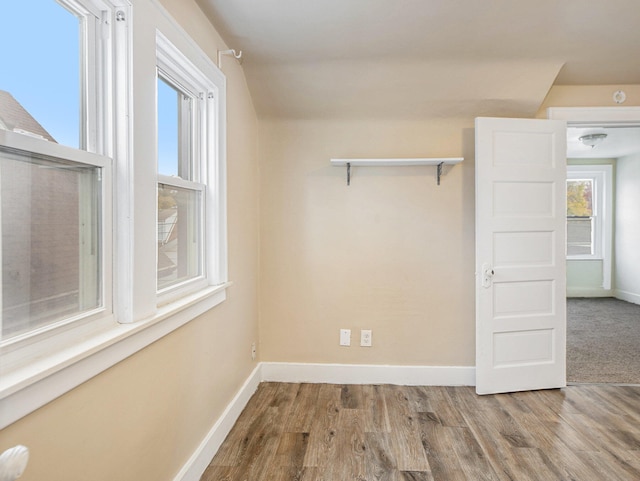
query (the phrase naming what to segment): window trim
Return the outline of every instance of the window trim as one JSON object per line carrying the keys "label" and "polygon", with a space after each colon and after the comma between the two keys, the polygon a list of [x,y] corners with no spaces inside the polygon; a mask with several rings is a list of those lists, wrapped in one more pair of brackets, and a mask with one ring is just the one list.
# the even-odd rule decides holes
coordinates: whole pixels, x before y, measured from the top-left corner
{"label": "window trim", "polygon": [[108,100],[111,84],[111,69],[109,65],[112,54],[109,40],[111,27],[108,15],[116,8],[118,0],[57,0],[60,5],[81,19],[80,26],[81,32],[79,69],[85,82],[81,84],[80,99],[80,130],[79,149],[102,154],[108,156],[112,156],[110,145],[112,121],[110,121],[112,114]]}
{"label": "window trim", "polygon": [[161,309],[152,317],[139,322],[128,324],[113,323],[102,329],[95,328],[85,336],[84,340],[70,344],[63,349],[49,356],[38,359],[16,370],[8,370],[6,365],[0,364],[0,430],[39,408],[160,339],[226,300],[226,290],[232,283],[226,283],[199,292],[197,295],[185,296],[179,302]]}
{"label": "window trim", "polygon": [[100,264],[102,305],[88,311],[72,315],[57,321],[0,341],[0,354],[3,370],[9,370],[27,363],[31,359],[57,350],[59,345],[63,345],[113,321],[114,288],[114,256],[112,232],[114,223],[114,169],[110,141],[113,137],[112,132],[119,121],[110,107],[109,80],[117,70],[115,62],[111,62],[114,56],[112,43],[109,38],[117,35],[111,30],[109,18],[115,16],[115,10],[124,8],[115,4],[122,0],[59,0],[60,6],[79,18],[81,35],[79,58],[83,81],[80,85],[81,111],[79,120],[80,142],[77,148],[5,130],[0,130],[0,146],[30,154],[99,167],[102,173],[100,194],[101,202],[101,220],[100,239],[101,255]]}
{"label": "window trim", "polygon": [[203,190],[203,254],[202,275],[160,290],[156,289],[158,307],[167,305],[189,294],[208,287],[223,285],[227,282],[226,190],[226,145],[225,114],[226,80],[218,68],[207,58],[203,65],[196,65],[159,30],[156,30],[156,66],[157,76],[171,83],[197,100],[193,115],[194,127],[191,132],[193,161],[190,167],[191,179],[174,178],[157,174],[157,183],[173,185],[193,190]]}

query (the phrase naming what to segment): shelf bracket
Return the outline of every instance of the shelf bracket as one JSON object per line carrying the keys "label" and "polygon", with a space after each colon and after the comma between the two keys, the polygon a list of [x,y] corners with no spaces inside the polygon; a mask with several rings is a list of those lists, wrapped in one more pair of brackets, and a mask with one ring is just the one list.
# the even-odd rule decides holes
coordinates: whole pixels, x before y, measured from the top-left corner
{"label": "shelf bracket", "polygon": [[347,186],[350,186],[351,174],[351,163],[347,162],[346,167],[347,165]]}
{"label": "shelf bracket", "polygon": [[444,162],[440,162],[437,166],[437,183],[438,187],[440,184],[440,180],[442,172],[442,167],[443,169]]}

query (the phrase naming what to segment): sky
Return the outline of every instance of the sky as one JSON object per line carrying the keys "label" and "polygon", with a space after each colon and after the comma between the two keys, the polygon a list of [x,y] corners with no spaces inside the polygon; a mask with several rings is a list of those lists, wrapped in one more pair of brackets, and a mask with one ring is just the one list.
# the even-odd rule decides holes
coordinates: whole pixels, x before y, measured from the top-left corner
{"label": "sky", "polygon": [[[58,143],[79,148],[80,130],[80,88],[79,19],[54,0],[1,0],[0,24],[0,89],[10,92],[18,101],[52,136]],[[158,95],[159,114],[158,127],[159,173],[166,175],[177,175],[178,136],[177,127],[177,92],[162,82],[158,82],[159,86]]]}
{"label": "sky", "polygon": [[0,21],[0,90],[9,91],[23,106],[60,144],[79,147],[79,20],[52,0],[22,0],[18,1],[3,1]]}
{"label": "sky", "polygon": [[158,101],[158,173],[164,175],[173,176],[178,176],[178,92],[159,77],[157,83]]}

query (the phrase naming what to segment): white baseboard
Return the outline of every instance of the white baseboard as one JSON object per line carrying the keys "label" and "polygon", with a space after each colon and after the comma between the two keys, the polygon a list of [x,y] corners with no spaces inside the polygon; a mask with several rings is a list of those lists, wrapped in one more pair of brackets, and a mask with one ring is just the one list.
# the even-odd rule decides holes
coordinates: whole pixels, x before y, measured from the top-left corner
{"label": "white baseboard", "polygon": [[622,290],[615,290],[615,297],[622,300],[636,304],[640,304],[640,294],[638,294]]}
{"label": "white baseboard", "polygon": [[262,366],[262,381],[288,382],[332,383],[337,384],[383,384],[453,386],[460,385],[471,386],[475,385],[475,367],[445,366],[412,366],[376,365],[319,364],[266,362]]}
{"label": "white baseboard", "polygon": [[235,396],[207,434],[193,454],[175,477],[173,481],[199,481],[202,475],[240,415],[250,399],[257,389],[261,380],[261,367],[259,364],[253,371]]}
{"label": "white baseboard", "polygon": [[175,477],[173,481],[198,481],[235,423],[244,408],[262,381],[279,382],[298,382],[344,384],[389,384],[404,385],[471,386],[475,385],[475,367],[441,366],[406,366],[289,363],[267,362],[258,365],[251,374],[186,463]]}

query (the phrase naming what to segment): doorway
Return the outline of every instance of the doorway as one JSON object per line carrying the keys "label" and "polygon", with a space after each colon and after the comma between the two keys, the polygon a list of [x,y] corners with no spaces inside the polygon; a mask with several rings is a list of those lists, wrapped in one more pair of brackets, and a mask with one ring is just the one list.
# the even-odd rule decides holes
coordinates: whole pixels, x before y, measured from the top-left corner
{"label": "doorway", "polygon": [[570,124],[567,130],[568,171],[567,180],[567,382],[629,383],[640,384],[640,361],[637,355],[637,346],[640,339],[640,267],[636,246],[640,244],[640,195],[634,193],[640,190],[640,126],[620,125],[600,125],[574,126]]}
{"label": "doorway", "polygon": [[[476,390],[479,394],[566,386],[566,287],[566,217],[565,202],[557,200],[566,197],[566,143],[567,127],[627,127],[640,126],[640,108],[548,108],[548,120],[502,119],[476,118]],[[510,287],[518,288],[522,295],[511,295]],[[526,269],[516,279],[513,270]],[[636,245],[640,245],[640,232],[637,232]],[[622,293],[619,284],[616,288],[618,296]],[[626,200],[624,205],[634,205]]]}

